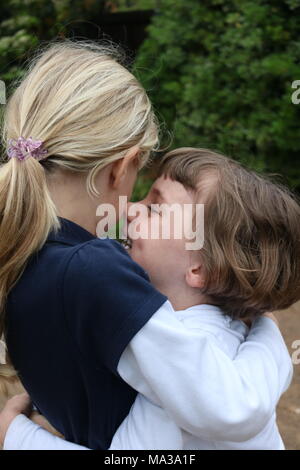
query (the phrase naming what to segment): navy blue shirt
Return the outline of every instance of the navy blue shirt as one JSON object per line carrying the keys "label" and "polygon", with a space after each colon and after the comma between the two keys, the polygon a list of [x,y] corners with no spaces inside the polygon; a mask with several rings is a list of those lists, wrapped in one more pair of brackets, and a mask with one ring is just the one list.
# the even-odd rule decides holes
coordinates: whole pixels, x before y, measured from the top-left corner
{"label": "navy blue shirt", "polygon": [[31,257],[24,272],[8,296],[6,322],[6,335],[9,354],[24,386],[41,413],[69,440],[96,449],[107,449],[116,430],[127,414],[136,396],[136,391],[123,381],[116,370],[121,354],[133,337],[167,299],[152,286],[145,271],[132,260],[124,248],[115,240],[100,240],[80,226],[61,217],[62,227],[57,234],[51,233],[41,250]]}

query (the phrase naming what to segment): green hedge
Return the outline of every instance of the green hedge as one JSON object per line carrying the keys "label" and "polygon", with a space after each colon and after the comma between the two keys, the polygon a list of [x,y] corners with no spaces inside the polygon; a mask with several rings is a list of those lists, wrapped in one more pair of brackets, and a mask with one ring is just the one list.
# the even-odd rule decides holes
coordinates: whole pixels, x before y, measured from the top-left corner
{"label": "green hedge", "polygon": [[23,64],[31,55],[31,53],[40,42],[66,35],[69,37],[78,33],[78,27],[80,27],[80,31],[83,36],[86,30],[91,27],[91,23],[105,8],[105,0],[8,0],[0,3],[0,78],[9,85],[15,78],[22,77],[24,70]]}
{"label": "green hedge", "polygon": [[291,96],[293,91],[291,85],[294,80],[300,80],[300,0],[249,1],[245,0],[187,0],[183,1],[160,0],[160,7],[149,28],[149,36],[140,49],[135,65],[136,73],[148,90],[156,108],[174,134],[172,147],[185,146],[204,146],[220,150],[248,164],[256,169],[283,174],[285,182],[300,190],[300,105],[292,105]]}
{"label": "green hedge", "polygon": [[[154,8],[156,13],[149,28],[149,36],[140,49],[135,65],[136,74],[147,88],[157,111],[174,135],[172,147],[191,145],[215,148],[243,161],[256,169],[282,173],[290,185],[300,190],[300,105],[291,104],[292,82],[300,79],[300,0],[198,0],[111,0],[8,0],[0,5],[0,56],[0,78],[8,84],[23,73],[22,65],[39,42],[60,35],[72,36],[72,26],[79,18],[82,23],[92,21],[104,10],[118,11],[145,8]],[[139,180],[136,191],[137,198],[148,185],[147,174]]]}

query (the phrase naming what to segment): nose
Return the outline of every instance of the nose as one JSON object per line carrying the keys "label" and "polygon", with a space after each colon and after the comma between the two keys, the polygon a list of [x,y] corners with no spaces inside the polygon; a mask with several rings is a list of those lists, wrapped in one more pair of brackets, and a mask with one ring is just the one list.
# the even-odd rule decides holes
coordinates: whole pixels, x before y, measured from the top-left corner
{"label": "nose", "polygon": [[141,202],[134,202],[136,203],[130,202],[128,203],[127,204],[127,219],[128,223],[132,222],[137,216],[138,215],[137,210],[133,209]]}
{"label": "nose", "polygon": [[133,214],[134,212],[135,211],[130,211],[130,209],[133,205],[134,207],[134,203],[130,202],[128,203],[127,204],[127,220],[129,224],[132,220],[133,220],[135,216],[131,215],[129,215],[129,213]]}
{"label": "nose", "polygon": [[[128,223],[132,222],[133,220],[141,214],[142,209],[141,205],[144,206],[146,205],[145,199],[140,201],[127,203],[127,219]],[[130,215],[129,213],[130,211]]]}

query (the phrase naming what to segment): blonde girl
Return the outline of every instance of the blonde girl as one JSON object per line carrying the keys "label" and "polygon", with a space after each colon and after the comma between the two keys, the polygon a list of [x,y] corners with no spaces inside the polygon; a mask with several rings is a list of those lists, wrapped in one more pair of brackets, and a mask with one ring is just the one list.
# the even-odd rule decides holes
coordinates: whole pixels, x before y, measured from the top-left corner
{"label": "blonde girl", "polygon": [[[163,407],[180,427],[196,435],[202,432],[207,412],[216,416],[211,422],[218,429],[222,420],[232,420],[232,428],[253,416],[253,406],[258,417],[254,424],[254,432],[259,432],[272,412],[290,369],[288,362],[282,368],[282,339],[268,318],[251,331],[238,356],[238,361],[228,361],[226,378],[218,373],[220,363],[224,361],[223,353],[204,339],[195,343],[193,336],[176,317],[168,299],[151,285],[148,275],[115,240],[96,238],[97,208],[102,204],[112,204],[119,218],[119,196],[130,197],[138,169],[148,160],[150,153],[158,144],[158,127],[147,95],[134,76],[120,63],[113,48],[86,41],[53,42],[36,55],[23,79],[9,99],[5,109],[3,128],[3,146],[6,151],[0,171],[0,335],[4,334],[12,364],[1,365],[0,378],[2,386],[17,373],[37,408],[68,440],[96,449],[107,449],[116,430],[128,413],[138,390],[155,403]],[[221,390],[219,409],[226,409],[234,402],[234,416],[215,415],[205,402],[206,373],[214,377],[216,389]],[[11,416],[1,419],[1,436],[5,434]],[[279,390],[269,390],[268,385],[280,377]],[[226,385],[234,382],[238,400]],[[251,402],[247,399],[249,386],[255,397]],[[267,397],[259,394],[260,385],[267,391]],[[172,393],[176,384],[181,387],[179,393]],[[189,403],[198,403],[191,410]],[[173,360],[181,356],[185,361]]]}

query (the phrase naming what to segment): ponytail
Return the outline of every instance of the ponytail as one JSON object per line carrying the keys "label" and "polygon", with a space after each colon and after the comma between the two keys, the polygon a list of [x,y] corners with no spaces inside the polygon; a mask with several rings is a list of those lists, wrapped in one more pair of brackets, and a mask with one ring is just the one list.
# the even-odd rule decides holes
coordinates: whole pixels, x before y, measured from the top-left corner
{"label": "ponytail", "polygon": [[[54,204],[48,191],[44,168],[38,161],[30,157],[23,161],[13,158],[0,167],[0,339],[5,333],[5,307],[8,294],[23,272],[30,257],[42,247],[45,242],[50,231],[59,229],[59,223]],[[6,389],[5,383],[13,381],[17,375],[9,362],[0,365],[0,391],[5,393]]]}

